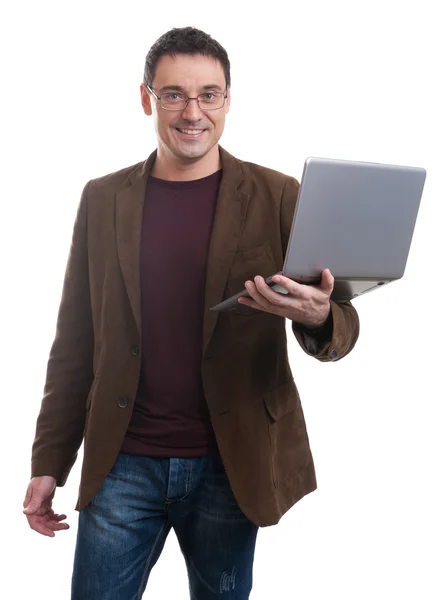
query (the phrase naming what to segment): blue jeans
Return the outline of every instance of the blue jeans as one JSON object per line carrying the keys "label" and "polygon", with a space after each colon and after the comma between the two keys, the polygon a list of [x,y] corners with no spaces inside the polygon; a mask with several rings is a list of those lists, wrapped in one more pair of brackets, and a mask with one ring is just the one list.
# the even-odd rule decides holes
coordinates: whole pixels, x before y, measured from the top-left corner
{"label": "blue jeans", "polygon": [[93,500],[79,515],[77,540],[72,581],[72,600],[141,600],[150,572],[160,556],[170,529],[174,527],[187,567],[191,600],[248,600],[252,586],[252,571],[258,527],[245,516],[235,500],[220,457],[178,458],[151,458],[120,453],[111,471]]}

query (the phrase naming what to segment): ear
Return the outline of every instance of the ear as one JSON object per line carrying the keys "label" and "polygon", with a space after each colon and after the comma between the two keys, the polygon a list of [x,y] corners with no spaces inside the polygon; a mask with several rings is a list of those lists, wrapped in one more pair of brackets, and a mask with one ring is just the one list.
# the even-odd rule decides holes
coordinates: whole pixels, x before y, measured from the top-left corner
{"label": "ear", "polygon": [[152,115],[152,110],[151,99],[150,95],[148,91],[145,87],[144,84],[140,84],[141,103],[145,114],[149,116]]}

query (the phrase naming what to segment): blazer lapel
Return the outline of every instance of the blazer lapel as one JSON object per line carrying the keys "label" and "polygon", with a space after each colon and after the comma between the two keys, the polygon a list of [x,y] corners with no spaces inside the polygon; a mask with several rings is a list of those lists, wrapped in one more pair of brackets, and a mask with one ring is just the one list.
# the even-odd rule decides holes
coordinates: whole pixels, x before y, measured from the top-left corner
{"label": "blazer lapel", "polygon": [[145,162],[140,165],[132,172],[127,181],[128,185],[118,192],[116,198],[116,232],[118,256],[129,299],[138,330],[141,336],[141,298],[140,275],[140,247],[144,204],[147,179],[155,161],[157,151],[154,151]]}
{"label": "blazer lapel", "polygon": [[218,303],[222,300],[229,272],[238,244],[249,200],[249,196],[238,189],[244,178],[239,161],[222,148],[220,146],[220,155],[223,172],[216,208],[208,256],[206,276],[205,303],[203,327],[203,355],[206,352],[217,322],[219,313],[209,311],[210,307]]}

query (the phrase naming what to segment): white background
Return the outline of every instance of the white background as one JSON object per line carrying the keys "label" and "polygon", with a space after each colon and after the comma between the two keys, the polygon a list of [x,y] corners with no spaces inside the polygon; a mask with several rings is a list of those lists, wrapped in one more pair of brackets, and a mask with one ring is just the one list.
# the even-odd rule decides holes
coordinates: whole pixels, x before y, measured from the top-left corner
{"label": "white background", "polygon": [[[440,204],[441,200],[441,35],[436,2],[352,1],[285,3],[207,1],[119,2],[4,2],[1,17],[1,303],[1,387],[2,405],[1,468],[2,560],[0,597],[10,599],[68,600],[78,514],[74,510],[80,474],[81,454],[65,487],[56,491],[55,510],[67,513],[71,529],[49,540],[30,530],[20,510],[28,481],[31,449],[76,209],[86,181],[145,159],[156,145],[152,120],[145,116],[138,101],[145,56],[153,42],[171,27],[193,25],[207,31],[227,49],[232,65],[232,105],[221,144],[239,158],[268,166],[299,178],[308,155],[422,166],[428,174],[405,276],[401,281],[354,301],[361,318],[361,336],[353,353],[338,363],[322,364],[304,354],[290,336],[290,360],[302,397],[320,488],[297,504],[276,527],[260,529],[255,560],[253,600],[343,600],[442,599],[441,556],[441,338]],[[173,531],[150,578],[145,598],[187,600],[186,568]]]}

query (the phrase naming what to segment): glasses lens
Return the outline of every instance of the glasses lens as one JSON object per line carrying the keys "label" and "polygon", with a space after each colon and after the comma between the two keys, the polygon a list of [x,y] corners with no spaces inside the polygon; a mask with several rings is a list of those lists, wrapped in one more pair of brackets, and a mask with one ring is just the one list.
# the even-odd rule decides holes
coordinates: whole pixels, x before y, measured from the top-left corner
{"label": "glasses lens", "polygon": [[198,101],[201,109],[204,110],[216,109],[221,108],[224,104],[224,94],[220,93],[211,92],[207,92],[198,96]]}
{"label": "glasses lens", "polygon": [[186,106],[187,98],[184,94],[178,93],[166,93],[161,95],[161,106],[166,109],[173,110],[183,110]]}

